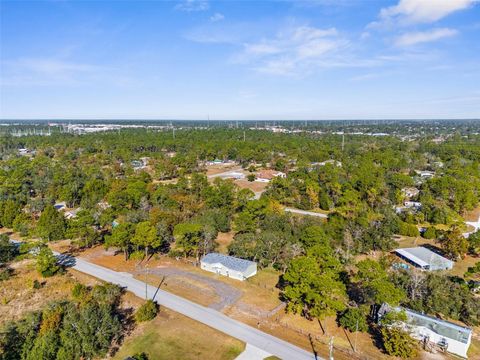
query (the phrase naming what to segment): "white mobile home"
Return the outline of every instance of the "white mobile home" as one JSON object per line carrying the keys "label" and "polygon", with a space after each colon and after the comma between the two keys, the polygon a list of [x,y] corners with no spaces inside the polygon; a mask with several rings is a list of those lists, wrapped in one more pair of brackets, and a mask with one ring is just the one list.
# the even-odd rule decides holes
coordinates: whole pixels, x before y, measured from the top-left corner
{"label": "white mobile home", "polygon": [[201,268],[204,270],[243,281],[257,273],[257,265],[255,262],[238,258],[217,253],[210,253],[201,258]]}
{"label": "white mobile home", "polygon": [[405,331],[409,332],[412,337],[423,342],[426,347],[435,346],[443,349],[448,352],[462,357],[467,358],[467,352],[471,342],[472,333],[472,329],[457,325],[457,324],[419,313],[409,309],[399,307],[395,308],[391,308],[387,304],[383,304],[379,311],[380,318],[385,314],[391,311],[404,311],[407,317],[407,321],[399,324]]}

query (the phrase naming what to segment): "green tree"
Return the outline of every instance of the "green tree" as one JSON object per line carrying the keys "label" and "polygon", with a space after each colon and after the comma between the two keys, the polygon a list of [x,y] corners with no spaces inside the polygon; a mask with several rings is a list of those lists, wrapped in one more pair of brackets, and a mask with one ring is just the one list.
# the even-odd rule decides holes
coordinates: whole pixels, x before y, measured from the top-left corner
{"label": "green tree", "polygon": [[109,247],[118,247],[123,251],[125,256],[125,260],[127,260],[129,255],[130,250],[132,243],[131,239],[134,234],[134,229],[133,224],[129,223],[122,223],[112,229],[112,234],[105,237],[105,246],[108,250]]}
{"label": "green tree", "polygon": [[46,246],[42,246],[39,251],[37,258],[36,270],[44,277],[49,277],[54,275],[60,268],[57,264],[57,259],[53,253],[51,249]]}
{"label": "green tree", "polygon": [[199,256],[200,245],[203,240],[203,228],[201,224],[187,223],[181,223],[176,225],[173,232],[175,239],[175,248],[185,255],[185,257],[195,255],[198,262]]}
{"label": "green tree", "polygon": [[292,260],[283,278],[285,285],[282,295],[287,301],[287,310],[295,313],[299,313],[309,319],[315,318],[322,320],[326,317],[334,314],[345,309],[346,297],[346,290],[345,286],[339,279],[339,273],[329,269],[324,269],[314,256],[302,256]]}
{"label": "green tree", "polygon": [[0,234],[0,264],[9,262],[9,261],[13,260],[18,253],[18,249],[16,245],[10,242],[8,235],[4,234]]}
{"label": "green tree", "polygon": [[443,237],[439,239],[442,249],[447,256],[453,260],[457,260],[464,257],[468,251],[469,247],[469,243],[467,239],[463,235],[457,227],[455,227],[446,233]]}
{"label": "green tree", "polygon": [[355,277],[358,285],[360,289],[361,297],[360,301],[364,303],[380,305],[385,302],[393,306],[398,305],[405,297],[405,293],[401,288],[397,288],[390,280],[387,272],[379,262],[371,259],[367,259],[357,263],[357,273]]}
{"label": "green tree", "polygon": [[138,322],[143,322],[153,320],[156,316],[158,312],[158,305],[152,300],[147,300],[146,302],[139,307],[135,314],[135,320]]}
{"label": "green tree", "polygon": [[145,253],[145,257],[147,257],[150,249],[154,249],[158,248],[161,244],[161,239],[158,237],[156,228],[149,223],[148,221],[144,221],[137,224],[135,229],[135,233],[131,241],[135,245],[144,247]]}
{"label": "green tree", "polygon": [[5,227],[12,228],[13,226],[14,221],[17,216],[21,211],[22,207],[19,203],[11,199],[9,199],[3,204],[2,209],[2,217],[0,220],[0,224]]}
{"label": "green tree", "polygon": [[468,245],[468,252],[473,255],[477,256],[480,255],[480,230],[478,230],[474,233],[470,234],[468,238],[467,237]]}
{"label": "green tree", "polygon": [[392,356],[396,356],[407,359],[415,357],[418,351],[417,346],[417,342],[413,339],[412,339],[408,333],[396,327],[392,326],[385,326],[381,328],[381,332],[382,344],[387,354]]}
{"label": "green tree", "polygon": [[53,205],[48,205],[42,212],[38,221],[36,230],[38,235],[43,239],[48,241],[55,240],[59,240],[63,238],[65,234],[66,226],[65,220],[63,215],[55,209]]}
{"label": "green tree", "polygon": [[367,323],[365,310],[357,307],[358,308],[349,308],[339,316],[339,323],[342,327],[347,329],[352,332],[358,331],[362,332],[366,332],[368,329],[368,323]]}

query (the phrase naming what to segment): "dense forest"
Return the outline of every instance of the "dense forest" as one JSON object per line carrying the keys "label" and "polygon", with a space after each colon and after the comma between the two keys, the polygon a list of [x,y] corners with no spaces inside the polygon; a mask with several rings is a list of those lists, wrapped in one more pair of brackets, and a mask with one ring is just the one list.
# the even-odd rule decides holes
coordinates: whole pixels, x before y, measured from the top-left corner
{"label": "dense forest", "polygon": [[[271,267],[280,271],[279,286],[288,311],[321,320],[328,316],[338,316],[341,325],[351,330],[367,331],[373,310],[385,302],[461,321],[469,325],[480,324],[480,308],[468,281],[479,276],[478,266],[461,278],[442,273],[422,273],[392,269],[392,257],[389,252],[397,247],[396,236],[431,238],[442,254],[455,261],[480,254],[480,236],[478,232],[466,238],[465,214],[477,208],[480,202],[480,135],[472,133],[432,134],[407,139],[393,133],[383,136],[311,132],[279,133],[263,130],[217,127],[198,129],[184,127],[173,132],[169,130],[127,129],[110,132],[79,135],[55,132],[48,136],[0,137],[0,226],[14,230],[26,238],[38,238],[45,242],[71,238],[79,249],[100,244],[120,249],[126,258],[146,258],[155,253],[176,257],[189,257],[198,262],[202,255],[215,250],[218,232],[234,231],[234,239],[228,248],[228,254],[256,261],[261,268]],[[97,299],[94,291],[86,304],[75,303],[55,304],[41,314],[29,315],[30,329],[19,323],[8,328],[23,339],[10,351],[34,355],[51,329],[40,322],[53,322],[61,313],[62,325],[54,335],[59,339],[54,351],[58,358],[80,358],[60,356],[68,344],[69,319],[87,311],[112,313],[116,294],[108,301]],[[275,177],[258,199],[250,189],[240,188],[231,179],[207,178],[205,163],[217,159],[234,161],[251,174],[263,168],[286,172],[286,177]],[[285,206],[328,214],[328,220],[296,216],[283,211]],[[108,333],[92,354],[75,348],[77,356],[103,355],[115,335]],[[63,201],[65,208],[77,210],[70,219],[56,209]],[[381,252],[380,261],[360,256]],[[28,340],[36,330],[44,334],[33,342]],[[406,195],[405,189],[418,189],[414,195]],[[422,204],[412,208],[405,205],[409,201]],[[115,317],[109,320],[118,328],[120,321]],[[27,153],[19,154],[19,149],[28,149]]]}

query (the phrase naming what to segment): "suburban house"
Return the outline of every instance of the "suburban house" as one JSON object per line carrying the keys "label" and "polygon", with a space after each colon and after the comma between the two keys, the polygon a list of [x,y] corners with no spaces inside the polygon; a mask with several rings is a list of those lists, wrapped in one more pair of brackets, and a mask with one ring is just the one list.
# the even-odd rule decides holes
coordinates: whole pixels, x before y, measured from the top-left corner
{"label": "suburban house", "polygon": [[417,211],[421,210],[422,206],[423,205],[419,202],[415,201],[405,201],[404,203],[404,207],[408,209],[413,209]]}
{"label": "suburban house", "polygon": [[269,169],[267,170],[263,170],[259,171],[256,175],[256,181],[261,182],[270,182],[273,178],[278,177],[285,178],[286,174],[282,172],[274,170]]}
{"label": "suburban house", "polygon": [[337,167],[342,167],[342,163],[341,162],[336,160],[331,159],[321,162],[314,162],[310,163],[311,167],[326,166],[324,165],[331,164]]}
{"label": "suburban house", "polygon": [[72,219],[77,217],[78,212],[82,210],[81,208],[77,208],[65,212],[64,215],[66,219]]}
{"label": "suburban house", "polygon": [[471,342],[472,334],[472,329],[458,325],[448,321],[443,320],[407,309],[399,307],[393,308],[384,303],[381,307],[378,313],[379,318],[392,311],[403,311],[407,317],[407,321],[396,324],[409,333],[411,337],[422,342],[424,348],[428,350],[436,348],[462,357],[467,358],[467,353]]}
{"label": "suburban house", "polygon": [[257,265],[255,262],[238,258],[217,253],[210,253],[201,258],[201,269],[232,278],[243,281],[257,273]]}
{"label": "suburban house", "polygon": [[59,202],[54,204],[54,208],[59,211],[62,210],[64,210],[66,207],[66,202]]}
{"label": "suburban house", "polygon": [[433,178],[435,176],[435,172],[431,171],[426,171],[428,170],[419,171],[417,170],[415,171],[421,178],[426,179]]}
{"label": "suburban house", "polygon": [[245,177],[246,177],[244,173],[236,171],[229,171],[231,172],[223,173],[218,176],[224,179],[233,179],[238,180],[245,179]]}
{"label": "suburban house", "polygon": [[431,271],[440,270],[449,270],[453,268],[453,261],[446,258],[424,247],[415,247],[411,248],[404,248],[395,250],[395,253],[401,258],[406,261],[423,270]]}
{"label": "suburban house", "polygon": [[414,187],[406,187],[408,188],[404,188],[401,190],[404,196],[409,199],[418,196],[420,192],[420,190]]}

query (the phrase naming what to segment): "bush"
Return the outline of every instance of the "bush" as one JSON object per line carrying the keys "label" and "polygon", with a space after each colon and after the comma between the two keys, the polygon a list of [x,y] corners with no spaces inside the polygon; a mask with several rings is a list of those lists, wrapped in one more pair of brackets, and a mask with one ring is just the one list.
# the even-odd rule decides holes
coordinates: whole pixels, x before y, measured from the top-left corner
{"label": "bush", "polygon": [[41,248],[37,257],[37,263],[36,267],[38,272],[44,277],[49,277],[54,275],[60,268],[57,264],[57,260],[53,252],[47,247],[45,246]]}
{"label": "bush", "polygon": [[148,360],[148,355],[144,352],[140,353],[138,353],[132,356],[132,359],[137,360]]}
{"label": "bush", "polygon": [[399,234],[404,236],[415,237],[419,236],[419,232],[418,227],[412,224],[409,224],[405,222],[400,222],[399,225]]}
{"label": "bush", "polygon": [[132,260],[143,260],[145,256],[145,253],[142,251],[134,251],[129,255],[129,259]]}
{"label": "bush", "polygon": [[423,237],[426,239],[435,239],[437,236],[436,229],[434,227],[430,227],[423,233]]}
{"label": "bush", "polygon": [[256,175],[254,174],[249,174],[247,175],[247,179],[250,183],[251,182],[255,181],[256,177]]}
{"label": "bush", "polygon": [[2,268],[0,266],[0,281],[8,280],[11,276],[13,272],[13,270],[12,269],[8,267]]}
{"label": "bush", "polygon": [[385,350],[388,355],[396,356],[407,359],[415,357],[417,353],[417,342],[413,339],[412,339],[408,333],[396,327],[384,327],[381,329],[382,343]]}
{"label": "bush", "polygon": [[158,307],[156,303],[152,300],[147,300],[137,311],[135,314],[135,319],[137,322],[141,322],[153,320],[156,316],[158,312]]}
{"label": "bush", "polygon": [[368,325],[366,319],[366,315],[363,309],[359,308],[349,308],[344,312],[340,315],[339,320],[340,325],[344,328],[348,329],[349,331],[354,332],[357,330],[357,323],[358,325],[358,331],[365,332],[368,330]]}

